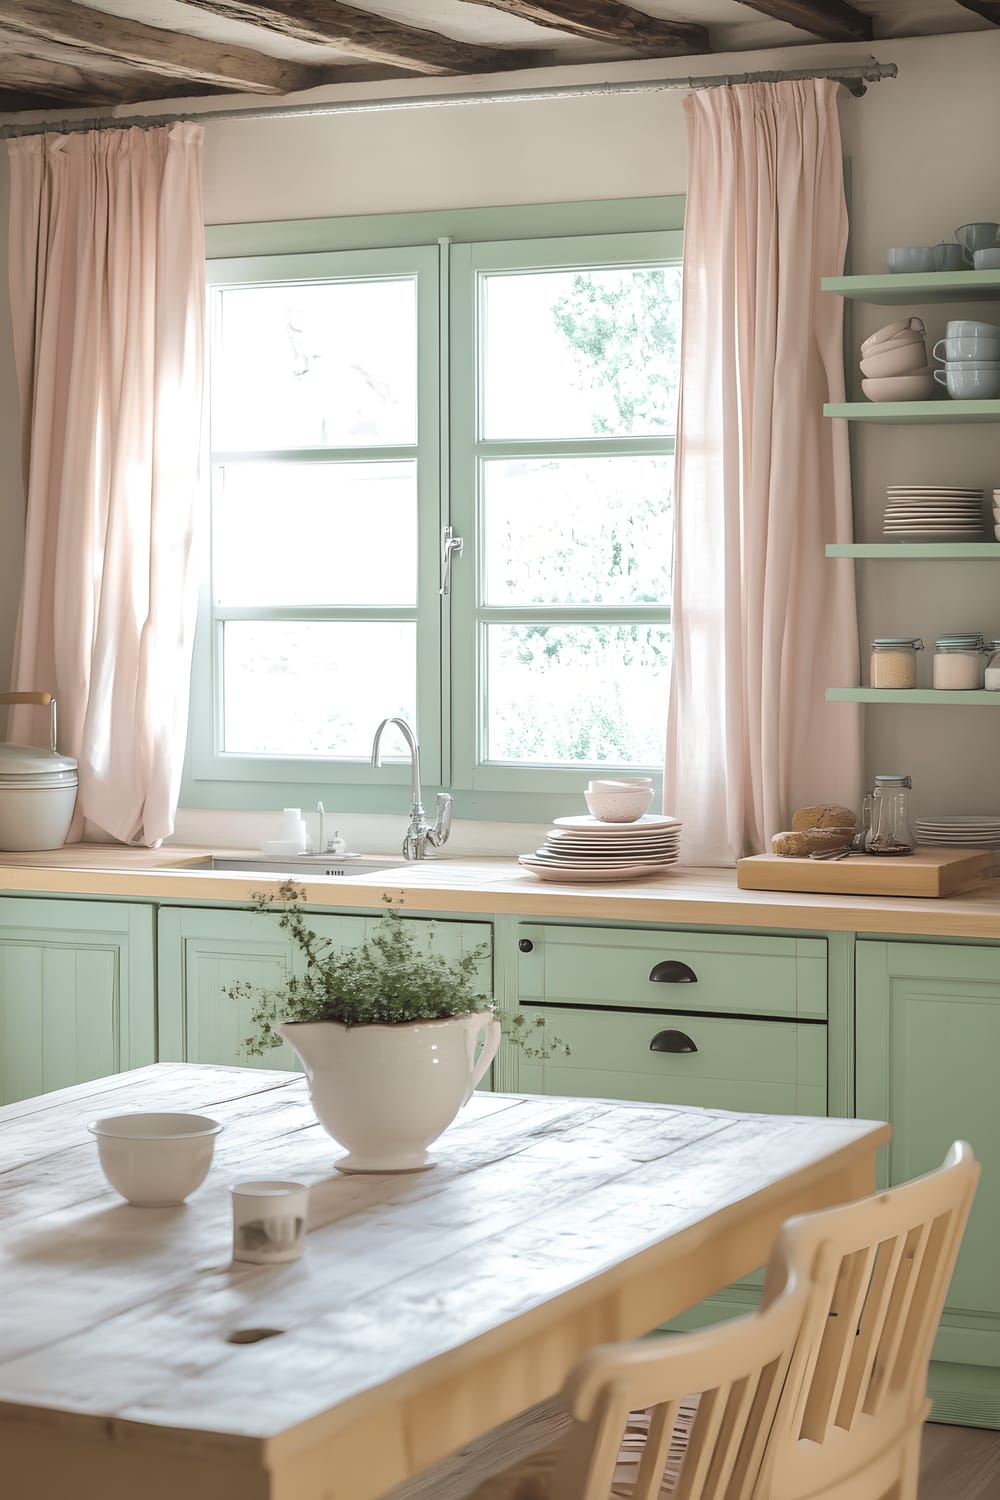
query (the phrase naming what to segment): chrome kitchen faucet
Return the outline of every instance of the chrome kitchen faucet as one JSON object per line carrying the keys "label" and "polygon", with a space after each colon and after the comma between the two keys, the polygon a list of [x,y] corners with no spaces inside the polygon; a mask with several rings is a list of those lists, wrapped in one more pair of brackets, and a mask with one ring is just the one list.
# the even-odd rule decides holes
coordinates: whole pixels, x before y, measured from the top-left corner
{"label": "chrome kitchen faucet", "polygon": [[415,733],[402,717],[390,717],[382,720],[375,732],[370,763],[375,767],[381,766],[380,743],[382,734],[388,724],[397,726],[406,741],[411,756],[412,784],[410,822],[403,842],[402,851],[406,860],[417,860],[425,857],[427,846],[437,848],[446,843],[451,830],[453,799],[449,793],[438,793],[436,798],[437,812],[436,821],[433,826],[428,823],[422,801],[420,781],[419,748]]}

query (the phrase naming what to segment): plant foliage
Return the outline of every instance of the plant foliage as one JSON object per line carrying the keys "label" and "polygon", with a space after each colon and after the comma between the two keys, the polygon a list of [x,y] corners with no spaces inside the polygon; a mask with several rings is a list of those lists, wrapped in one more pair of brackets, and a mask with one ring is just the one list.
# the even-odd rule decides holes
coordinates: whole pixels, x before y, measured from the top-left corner
{"label": "plant foliage", "polygon": [[[275,894],[256,893],[251,909],[273,913],[278,902],[277,920],[305,958],[304,973],[291,975],[281,987],[264,991],[242,982],[226,989],[229,999],[253,999],[252,1034],[244,1040],[243,1049],[248,1055],[261,1056],[282,1043],[276,1027],[283,1022],[335,1021],[348,1027],[438,1020],[492,1010],[491,1001],[477,986],[477,965],[490,954],[485,943],[454,960],[420,949],[413,926],[394,911],[385,911],[375,932],[356,948],[339,948],[329,939],[322,939],[306,924],[301,905],[306,896],[292,882],[285,882]],[[558,1039],[537,1049],[526,1042],[526,1019],[520,1014],[512,1019],[510,1036],[525,1056],[537,1059],[547,1057],[553,1049],[569,1052]],[[533,1025],[545,1026],[541,1016]]]}

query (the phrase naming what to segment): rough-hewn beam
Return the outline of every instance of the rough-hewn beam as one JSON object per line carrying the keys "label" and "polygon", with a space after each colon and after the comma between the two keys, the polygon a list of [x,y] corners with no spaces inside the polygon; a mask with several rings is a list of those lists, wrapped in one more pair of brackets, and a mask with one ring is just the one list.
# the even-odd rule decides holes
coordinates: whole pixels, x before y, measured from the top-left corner
{"label": "rough-hewn beam", "polygon": [[957,0],[962,7],[971,11],[990,21],[995,25],[1000,25],[1000,0]]}
{"label": "rough-hewn beam", "polygon": [[207,84],[234,91],[276,94],[311,87],[330,78],[332,70],[314,69],[238,47],[215,43],[135,22],[67,0],[0,0],[0,27],[19,36],[54,41],[77,50],[82,67],[102,56],[168,77]]}
{"label": "rough-hewn beam", "polygon": [[738,0],[744,5],[773,19],[784,21],[826,41],[867,41],[874,37],[872,18],[860,12],[844,0]]}
{"label": "rough-hewn beam", "polygon": [[[39,96],[65,104],[108,104],[126,102],[134,96],[119,77],[85,74],[79,67],[41,57],[11,52],[8,37],[0,32],[0,90],[6,94],[16,91]],[[43,107],[28,100],[21,103],[22,108]]]}
{"label": "rough-hewn beam", "polygon": [[471,3],[502,11],[534,23],[587,39],[616,44],[649,55],[663,56],[703,54],[712,51],[707,31],[700,25],[656,18],[617,0],[470,0]]}
{"label": "rough-hewn beam", "polygon": [[431,75],[496,71],[524,65],[532,59],[526,53],[470,45],[426,29],[409,26],[332,0],[206,0],[184,0],[199,11],[265,28],[283,37],[333,47],[369,61]]}

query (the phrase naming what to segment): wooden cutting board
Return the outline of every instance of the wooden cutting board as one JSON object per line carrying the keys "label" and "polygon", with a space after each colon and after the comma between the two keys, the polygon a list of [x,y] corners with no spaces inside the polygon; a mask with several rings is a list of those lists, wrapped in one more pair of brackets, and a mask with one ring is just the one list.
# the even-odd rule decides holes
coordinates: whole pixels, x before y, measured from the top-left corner
{"label": "wooden cutting board", "polygon": [[892,895],[922,897],[944,897],[991,878],[993,863],[992,851],[937,847],[916,849],[910,856],[894,857],[855,855],[836,861],[766,854],[747,857],[737,861],[737,886],[746,889],[866,895]]}

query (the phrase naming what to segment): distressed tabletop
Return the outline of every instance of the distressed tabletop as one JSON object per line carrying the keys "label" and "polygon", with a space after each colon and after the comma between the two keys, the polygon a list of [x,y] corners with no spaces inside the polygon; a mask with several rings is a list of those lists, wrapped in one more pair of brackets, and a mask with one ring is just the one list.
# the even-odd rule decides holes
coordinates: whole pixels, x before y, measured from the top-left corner
{"label": "distressed tabletop", "polygon": [[[888,1125],[861,1121],[752,1115],[611,1101],[477,1094],[433,1149],[439,1165],[424,1174],[341,1176],[331,1168],[339,1149],[316,1124],[300,1074],[164,1063],[0,1108],[0,1449],[6,1492],[23,1500],[372,1500],[528,1406],[553,1395],[579,1354],[597,1342],[636,1336],[761,1264],[783,1218],[872,1190],[876,1149],[890,1137]],[[134,1109],[205,1112],[225,1124],[207,1181],[182,1208],[142,1209],[123,1204],[102,1177],[87,1120]],[[230,1182],[249,1177],[294,1178],[310,1185],[310,1230],[303,1260],[274,1268],[230,1263]],[[274,1336],[246,1343],[247,1331],[264,1329]]]}

